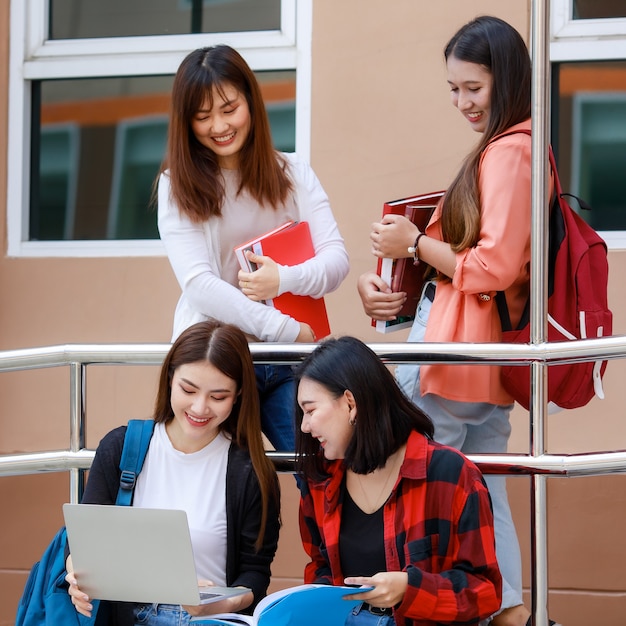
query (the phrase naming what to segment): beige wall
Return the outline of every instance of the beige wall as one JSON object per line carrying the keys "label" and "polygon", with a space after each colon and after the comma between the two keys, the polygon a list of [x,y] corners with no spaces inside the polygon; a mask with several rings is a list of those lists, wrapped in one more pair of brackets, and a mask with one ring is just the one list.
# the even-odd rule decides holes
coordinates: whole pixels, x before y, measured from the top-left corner
{"label": "beige wall", "polygon": [[[513,23],[527,37],[529,14],[526,0],[416,2],[412,0],[315,0],[313,30],[312,163],[328,193],[350,254],[352,271],[341,288],[327,299],[334,333],[352,333],[367,341],[381,341],[362,311],[355,287],[356,276],[373,266],[368,243],[369,224],[378,217],[383,200],[445,187],[476,138],[449,102],[442,57],[443,44],[460,25],[480,13],[493,13]],[[166,259],[10,259],[0,256],[0,350],[71,343],[167,342],[178,289]],[[549,480],[549,522],[550,614],[568,626],[600,623],[621,626],[626,609],[623,543],[619,532],[626,505],[621,477]],[[61,522],[59,505],[69,497],[66,475],[41,475],[0,479],[1,520],[0,547],[0,626],[11,624],[27,571]],[[69,374],[62,369],[0,375],[0,453],[68,447]],[[626,448],[626,429],[621,418],[623,363],[611,362],[606,377],[607,401],[594,401],[586,409],[551,416],[548,425],[549,451],[563,453]],[[93,448],[106,430],[131,418],[150,414],[156,374],[155,368],[89,368],[88,381],[88,445]],[[274,570],[274,587],[300,582],[304,558],[298,538],[295,483],[290,476],[283,476],[285,525]],[[526,586],[529,582],[529,478],[509,479],[511,500],[522,545]],[[615,334],[624,334],[625,287],[618,277],[626,263],[623,252],[610,255],[611,273],[610,303],[615,313]],[[0,0],[0,95],[7,92],[8,24],[9,0]],[[6,99],[0,98],[0,215],[6,215]],[[513,416],[512,452],[528,452],[528,414],[518,409]],[[6,251],[5,219],[0,219],[0,234]],[[400,332],[388,339],[403,340],[407,335]]]}

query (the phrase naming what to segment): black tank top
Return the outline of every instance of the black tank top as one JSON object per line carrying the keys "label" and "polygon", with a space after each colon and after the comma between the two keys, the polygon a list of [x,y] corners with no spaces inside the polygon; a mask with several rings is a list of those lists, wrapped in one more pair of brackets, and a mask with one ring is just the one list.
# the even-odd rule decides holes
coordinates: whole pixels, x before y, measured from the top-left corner
{"label": "black tank top", "polygon": [[339,549],[342,572],[344,576],[370,576],[386,570],[384,543],[383,512],[384,505],[372,514],[365,513],[354,503],[345,485],[344,480],[343,491],[344,495],[339,540]]}

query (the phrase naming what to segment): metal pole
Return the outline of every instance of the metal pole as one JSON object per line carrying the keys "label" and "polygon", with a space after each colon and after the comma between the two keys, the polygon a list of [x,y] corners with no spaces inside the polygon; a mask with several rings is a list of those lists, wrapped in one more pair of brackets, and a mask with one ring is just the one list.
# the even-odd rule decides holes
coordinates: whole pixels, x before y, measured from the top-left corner
{"label": "metal pole", "polygon": [[[541,343],[547,340],[547,245],[549,196],[548,185],[548,162],[550,94],[549,31],[549,0],[531,0],[531,26],[532,88],[531,111],[532,124],[531,219],[531,282],[530,339],[533,344]],[[546,476],[534,475],[531,480],[531,573],[532,623],[536,626],[548,626],[547,608],[548,602],[547,531],[547,517]],[[532,388],[530,412],[530,447],[533,457],[545,454],[545,420],[547,404],[547,367],[545,363],[533,362],[531,366],[531,384]]]}
{"label": "metal pole", "polygon": [[[76,453],[85,448],[84,413],[85,382],[86,365],[83,363],[70,363],[70,452]],[[70,470],[70,501],[74,503],[79,502],[84,488],[84,470],[75,467]]]}

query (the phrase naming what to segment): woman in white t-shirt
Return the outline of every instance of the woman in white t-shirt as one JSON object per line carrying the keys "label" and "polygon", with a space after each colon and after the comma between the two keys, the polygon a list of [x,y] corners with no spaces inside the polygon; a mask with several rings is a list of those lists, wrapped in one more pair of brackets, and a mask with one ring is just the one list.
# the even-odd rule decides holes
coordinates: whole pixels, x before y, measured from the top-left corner
{"label": "woman in white t-shirt", "polygon": [[[182,62],[174,79],[167,151],[158,181],[158,227],[171,265],[182,291],[174,316],[174,338],[190,324],[210,317],[237,325],[253,341],[286,342],[312,342],[317,339],[309,325],[262,303],[284,293],[320,298],[339,287],[349,270],[348,257],[326,194],[311,167],[297,155],[278,152],[273,147],[268,118],[256,76],[239,53],[227,45],[195,49]],[[294,450],[293,413],[295,390],[290,365],[256,365],[257,386],[260,394],[263,432],[278,451]],[[290,221],[308,221],[315,254],[313,258],[293,266],[280,265],[268,256],[251,255],[249,259],[259,267],[255,272],[241,272],[233,248]]]}
{"label": "woman in white t-shirt", "polygon": [[[235,326],[214,321],[199,322],[185,330],[174,343],[162,365],[154,413],[155,428],[135,490],[133,506],[185,510],[188,516],[195,563],[199,578],[219,586],[246,586],[251,592],[214,603],[192,607],[166,604],[101,603],[98,613],[108,611],[108,623],[118,626],[146,625],[187,624],[191,617],[219,612],[250,611],[266,593],[270,580],[270,568],[277,546],[279,527],[280,494],[274,466],[265,453],[261,434],[259,403],[252,360],[245,334]],[[97,448],[82,502],[89,504],[115,504],[120,478],[119,468],[126,426],[108,432]],[[69,592],[78,612],[88,616],[92,610],[90,599],[81,589],[72,571],[70,555],[68,563]]]}

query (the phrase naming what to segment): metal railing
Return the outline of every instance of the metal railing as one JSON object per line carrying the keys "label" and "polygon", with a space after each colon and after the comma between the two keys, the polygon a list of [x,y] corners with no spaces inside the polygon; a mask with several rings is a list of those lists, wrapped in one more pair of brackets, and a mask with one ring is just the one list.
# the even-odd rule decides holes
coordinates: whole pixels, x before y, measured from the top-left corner
{"label": "metal railing", "polygon": [[[114,345],[67,345],[0,352],[0,372],[4,372],[66,366],[70,368],[70,442],[67,450],[0,455],[0,477],[48,472],[68,471],[70,475],[70,501],[78,502],[82,491],[85,472],[90,466],[96,451],[85,448],[85,396],[87,367],[91,365],[160,365],[169,349],[170,344],[118,344]],[[531,595],[535,625],[547,626],[547,549],[546,478],[554,476],[593,476],[626,472],[626,451],[557,455],[545,453],[543,436],[539,437],[540,445],[533,439],[535,430],[543,433],[546,410],[545,405],[537,413],[533,402],[531,413],[530,454],[479,454],[468,456],[486,474],[529,475],[532,480],[531,521]],[[550,365],[600,359],[609,360],[626,357],[626,336],[557,343],[537,343],[529,345],[505,344],[383,343],[368,344],[387,364],[410,363],[458,363],[531,365],[540,371]],[[289,364],[301,361],[315,348],[315,344],[249,344],[255,363]],[[293,453],[268,452],[278,471],[293,471],[295,458]]]}
{"label": "metal railing", "polygon": [[[0,455],[0,476],[20,475],[44,472],[70,471],[70,499],[78,502],[81,489],[81,474],[90,467],[95,452],[85,448],[85,383],[87,366],[94,365],[161,365],[170,344],[119,344],[109,345],[66,345],[0,352],[0,372],[68,366],[70,370],[70,435],[69,448],[65,450]],[[526,365],[533,363],[545,366],[598,359],[609,360],[626,357],[626,336],[614,336],[605,338],[546,344],[523,345],[517,344],[376,343],[368,344],[385,363],[511,364]],[[495,455],[483,454],[469,456],[485,473],[521,475],[586,476],[626,472],[626,451],[564,455],[540,454],[517,455],[511,454]],[[291,364],[303,360],[314,348],[316,344],[249,344],[255,363]],[[294,471],[294,453],[267,452],[279,471]],[[541,429],[546,415],[539,415]]]}
{"label": "metal railing", "polygon": [[[98,344],[68,345],[6,351],[0,351],[0,372],[16,371],[65,366],[70,367],[70,439],[68,449],[62,450],[0,455],[0,477],[48,472],[69,471],[72,478],[70,485],[70,500],[79,501],[82,482],[81,474],[90,467],[95,451],[85,448],[85,384],[87,367],[91,365],[160,365],[171,344]],[[370,343],[370,347],[386,363],[506,364],[526,365],[534,363],[543,366],[593,360],[612,360],[626,357],[626,335],[605,338],[529,345],[514,344]],[[586,476],[626,472],[626,451],[561,455],[542,453],[538,454],[469,455],[471,459],[486,473],[518,475]],[[250,347],[255,363],[291,364],[300,362],[314,349],[316,344],[252,343]],[[279,471],[293,471],[295,458],[293,453],[267,452]],[[539,415],[539,425],[542,430],[545,415]]]}

